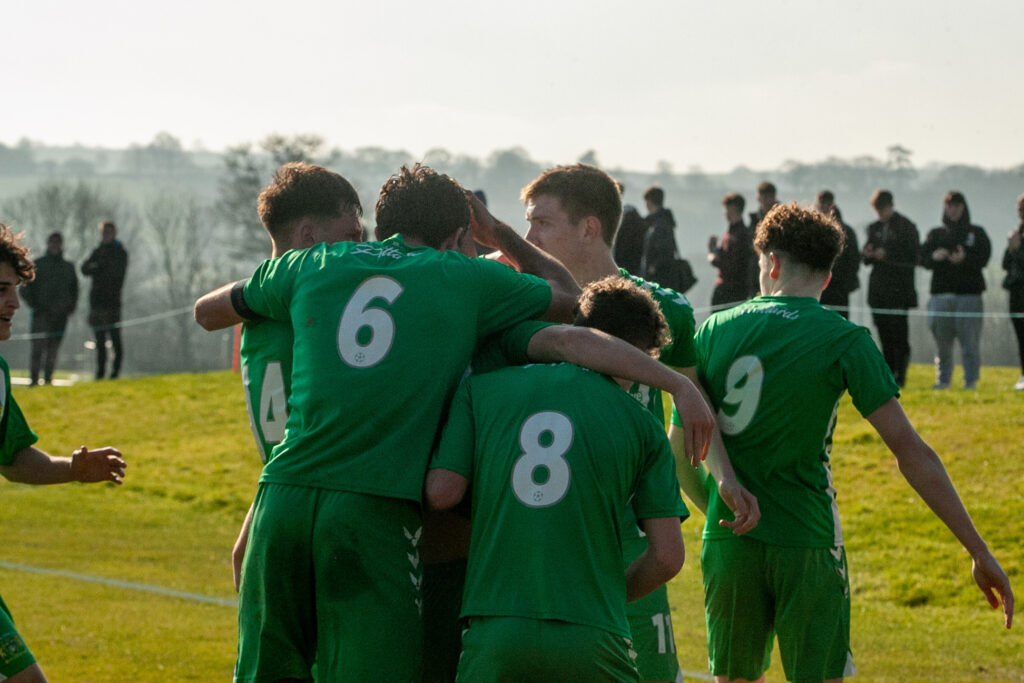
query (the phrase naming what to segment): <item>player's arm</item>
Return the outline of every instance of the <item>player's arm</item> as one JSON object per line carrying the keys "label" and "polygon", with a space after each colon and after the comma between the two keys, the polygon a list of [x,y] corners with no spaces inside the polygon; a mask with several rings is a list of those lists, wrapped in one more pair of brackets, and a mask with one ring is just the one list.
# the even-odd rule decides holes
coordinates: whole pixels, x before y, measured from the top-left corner
{"label": "player's arm", "polygon": [[424,487],[424,496],[429,510],[447,510],[458,504],[465,495],[468,485],[468,481],[466,477],[456,472],[442,468],[436,468],[428,471]]}
{"label": "player's arm", "polygon": [[685,549],[680,527],[680,517],[669,517],[641,519],[637,521],[645,534],[648,542],[647,548],[626,570],[627,601],[633,601],[643,597],[674,577],[682,568],[685,558]]}
{"label": "player's arm", "polygon": [[682,453],[695,466],[706,457],[716,425],[714,416],[709,408],[710,402],[700,385],[695,366],[669,366],[675,371],[689,379],[696,391],[677,398],[673,393],[673,402],[682,423]]}
{"label": "player's arm", "polygon": [[242,563],[247,546],[255,501],[250,506],[232,550],[232,565],[234,586],[236,593],[240,590],[240,586]]}
{"label": "player's arm", "polygon": [[196,302],[194,308],[194,315],[196,322],[209,331],[219,330],[259,317],[252,313],[245,304],[242,290],[245,280],[224,285],[200,297]]}
{"label": "player's arm", "polygon": [[1014,605],[1014,598],[1008,577],[976,529],[936,452],[920,436],[908,420],[898,400],[894,397],[866,417],[895,456],[901,473],[922,499],[949,529],[972,557],[974,579],[992,607],[996,608],[999,603],[998,593],[1002,600],[1006,628],[1011,628]]}
{"label": "player's arm", "polygon": [[499,250],[518,271],[534,275],[547,281],[551,288],[552,296],[551,304],[541,319],[556,322],[572,322],[576,313],[576,304],[581,290],[567,269],[556,259],[527,241],[508,225],[494,217],[476,196],[467,191],[467,196],[472,209],[472,232],[475,239],[486,246]]}
{"label": "player's arm", "polygon": [[22,449],[15,454],[11,463],[0,467],[0,475],[13,482],[38,485],[74,482],[91,483],[110,481],[120,485],[125,475],[125,462],[116,448],[107,447],[91,450],[84,445],[74,451],[71,457],[52,456],[39,449],[32,446]]}

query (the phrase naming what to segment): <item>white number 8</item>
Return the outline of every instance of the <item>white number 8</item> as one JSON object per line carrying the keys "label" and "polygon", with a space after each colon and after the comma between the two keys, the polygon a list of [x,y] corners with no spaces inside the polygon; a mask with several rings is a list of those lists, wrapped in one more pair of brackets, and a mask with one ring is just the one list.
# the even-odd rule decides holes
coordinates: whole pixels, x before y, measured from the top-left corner
{"label": "white number 8", "polygon": [[[734,435],[742,432],[750,423],[758,407],[764,376],[763,366],[757,356],[747,355],[736,359],[728,370],[726,381],[726,394],[722,401],[722,407],[718,412],[718,423],[723,434]],[[727,414],[724,410],[726,406],[733,407],[731,414]]]}
{"label": "white number 8", "polygon": [[[519,440],[523,453],[517,460],[512,471],[512,489],[518,500],[528,507],[546,507],[558,503],[568,491],[570,479],[570,467],[564,456],[571,447],[574,437],[573,424],[564,414],[552,411],[544,411],[532,415],[524,422],[520,432]],[[540,484],[534,481],[535,470],[542,467],[548,470],[547,480]],[[550,434],[551,442],[547,445],[541,445],[541,438],[545,433]]]}
{"label": "white number 8", "polygon": [[[340,320],[337,336],[337,343],[340,356],[345,363],[354,368],[367,368],[377,364],[386,356],[390,349],[395,335],[395,327],[393,317],[385,309],[369,307],[369,303],[374,299],[381,298],[391,305],[404,290],[399,283],[389,277],[375,276],[364,281],[356,290],[346,305]],[[371,331],[371,339],[365,344],[359,344],[358,333],[363,327],[369,327]]]}

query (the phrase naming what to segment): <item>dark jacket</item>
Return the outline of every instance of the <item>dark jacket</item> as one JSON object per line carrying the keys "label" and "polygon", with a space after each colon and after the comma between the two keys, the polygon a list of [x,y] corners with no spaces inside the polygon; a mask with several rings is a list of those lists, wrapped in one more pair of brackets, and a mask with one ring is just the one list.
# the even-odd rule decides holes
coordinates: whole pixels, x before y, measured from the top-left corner
{"label": "dark jacket", "polygon": [[[944,225],[933,229],[929,232],[920,250],[920,262],[923,267],[932,271],[930,294],[981,294],[986,288],[983,271],[991,256],[991,245],[983,227],[970,224],[969,215],[966,211],[961,220],[953,224],[946,220]],[[953,253],[959,246],[963,246],[966,255],[963,261],[958,264],[951,263],[947,260],[937,261],[931,257],[935,249],[944,248]]]}
{"label": "dark jacket", "polygon": [[646,279],[657,282],[659,277],[659,273],[666,273],[673,263],[677,253],[677,248],[674,233],[676,224],[671,211],[665,208],[661,208],[646,217],[647,232],[645,236],[643,256],[640,276]]}
{"label": "dark jacket", "polygon": [[636,275],[640,275],[647,225],[635,207],[628,205],[624,207],[622,219],[614,241],[614,258],[617,265]]}
{"label": "dark jacket", "polygon": [[66,321],[76,308],[78,297],[78,281],[74,265],[59,255],[51,255],[47,254],[35,261],[35,278],[21,287],[21,297],[35,314],[44,315],[52,321]]}
{"label": "dark jacket", "polygon": [[712,300],[713,305],[745,300],[754,294],[751,288],[751,271],[755,268],[756,258],[753,246],[753,233],[741,220],[729,226],[728,231],[724,234],[718,247],[713,251],[714,257],[710,262],[718,270]]}
{"label": "dark jacket", "polygon": [[[1024,294],[1024,243],[1015,252],[1011,251],[1009,247],[1004,251],[1002,262],[1002,268],[1006,271],[1006,275],[1003,281],[1003,287],[1009,291]],[[1020,234],[1024,237],[1024,224],[1022,224],[1018,230]]]}
{"label": "dark jacket", "polygon": [[858,275],[860,260],[860,250],[855,232],[850,226],[842,222],[838,209],[836,209],[834,218],[841,223],[845,236],[845,242],[844,247],[833,267],[831,280],[828,286],[822,293],[821,302],[825,304],[846,305],[850,293],[858,289],[860,285]]}
{"label": "dark jacket", "polygon": [[82,265],[81,270],[83,274],[92,278],[89,300],[91,309],[104,309],[120,311],[121,305],[121,293],[127,268],[128,254],[120,242],[115,240],[108,244],[100,244]]}
{"label": "dark jacket", "polygon": [[873,265],[868,285],[868,305],[873,308],[912,308],[918,305],[917,294],[914,283],[915,267],[917,263],[919,237],[915,224],[895,211],[887,223],[876,221],[868,226],[865,246],[882,247],[886,253],[884,259],[864,258],[865,264]]}

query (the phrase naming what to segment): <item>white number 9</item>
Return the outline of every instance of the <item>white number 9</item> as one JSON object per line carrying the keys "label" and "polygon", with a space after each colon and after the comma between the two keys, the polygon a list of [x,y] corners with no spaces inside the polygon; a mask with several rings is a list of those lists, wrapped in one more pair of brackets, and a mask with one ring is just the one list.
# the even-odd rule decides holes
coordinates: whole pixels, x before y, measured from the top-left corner
{"label": "white number 9", "polygon": [[[764,376],[763,367],[757,356],[747,355],[736,359],[728,370],[726,381],[726,394],[722,401],[722,406],[718,412],[718,423],[723,434],[734,435],[742,432],[750,423],[758,407]],[[726,406],[732,408],[729,415],[725,411]]]}
{"label": "white number 9", "polygon": [[[391,314],[381,308],[369,307],[369,303],[375,298],[382,298],[389,304],[393,303],[403,291],[402,286],[393,279],[383,276],[375,276],[364,281],[356,290],[346,305],[340,320],[337,336],[337,343],[340,356],[345,363],[354,368],[367,368],[377,364],[386,356],[390,349],[395,335],[395,325]],[[365,344],[360,344],[358,340],[359,331],[365,327],[369,327],[371,331],[371,339]]]}

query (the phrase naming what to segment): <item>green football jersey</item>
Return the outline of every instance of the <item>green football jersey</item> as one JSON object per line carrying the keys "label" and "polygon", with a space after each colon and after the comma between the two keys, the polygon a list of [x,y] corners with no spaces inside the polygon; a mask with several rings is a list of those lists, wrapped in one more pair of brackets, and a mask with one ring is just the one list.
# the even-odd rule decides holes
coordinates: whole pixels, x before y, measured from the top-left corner
{"label": "green football jersey", "polygon": [[0,373],[2,377],[0,400],[0,458],[0,465],[8,465],[12,463],[16,453],[34,444],[38,439],[37,435],[30,429],[11,391],[10,370],[6,360],[0,357]]}
{"label": "green football jersey", "polygon": [[[814,298],[761,296],[711,316],[697,332],[698,374],[716,413],[727,452],[740,482],[757,497],[762,516],[756,528],[746,534],[764,542],[794,547],[834,547],[843,543],[830,466],[830,454],[838,401],[847,389],[857,410],[865,417],[898,394],[898,387],[866,328],[851,323],[833,311],[823,308]],[[733,517],[712,486],[704,538],[731,537],[731,531],[717,525],[719,520]]]}
{"label": "green football jersey", "polygon": [[239,351],[241,372],[250,424],[262,462],[266,463],[272,455],[272,448],[283,440],[288,412],[287,401],[291,391],[292,351],[293,339],[291,323],[266,319],[258,321],[250,321],[243,324]]}
{"label": "green football jersey", "polygon": [[290,252],[262,264],[244,288],[245,303],[258,315],[290,322],[294,333],[292,387],[284,437],[260,476],[263,482],[336,489],[419,501],[429,455],[437,435],[442,412],[467,367],[478,339],[526,318],[540,316],[551,304],[551,289],[546,282],[486,259],[470,259],[457,252],[407,246],[399,235],[382,242],[339,243]]}
{"label": "green football jersey", "polygon": [[673,458],[663,427],[641,406],[608,377],[565,363],[513,367],[467,378],[458,391],[431,467],[456,471],[471,480],[473,528],[462,616],[490,615],[566,621],[595,627],[628,637],[621,539],[622,515],[632,495],[632,506],[639,518],[685,517],[689,514],[680,496]]}
{"label": "green football jersey", "polygon": [[[659,360],[668,365],[676,367],[691,367],[697,364],[694,343],[695,319],[692,306],[684,295],[633,275],[620,267],[620,274],[651,293],[666,319],[672,341],[661,350]],[[628,513],[624,518],[623,534],[624,540],[624,559],[627,566],[646,549],[646,543],[634,517]],[[662,391],[635,382],[630,389],[630,394],[648,408],[663,427],[665,420]]]}

